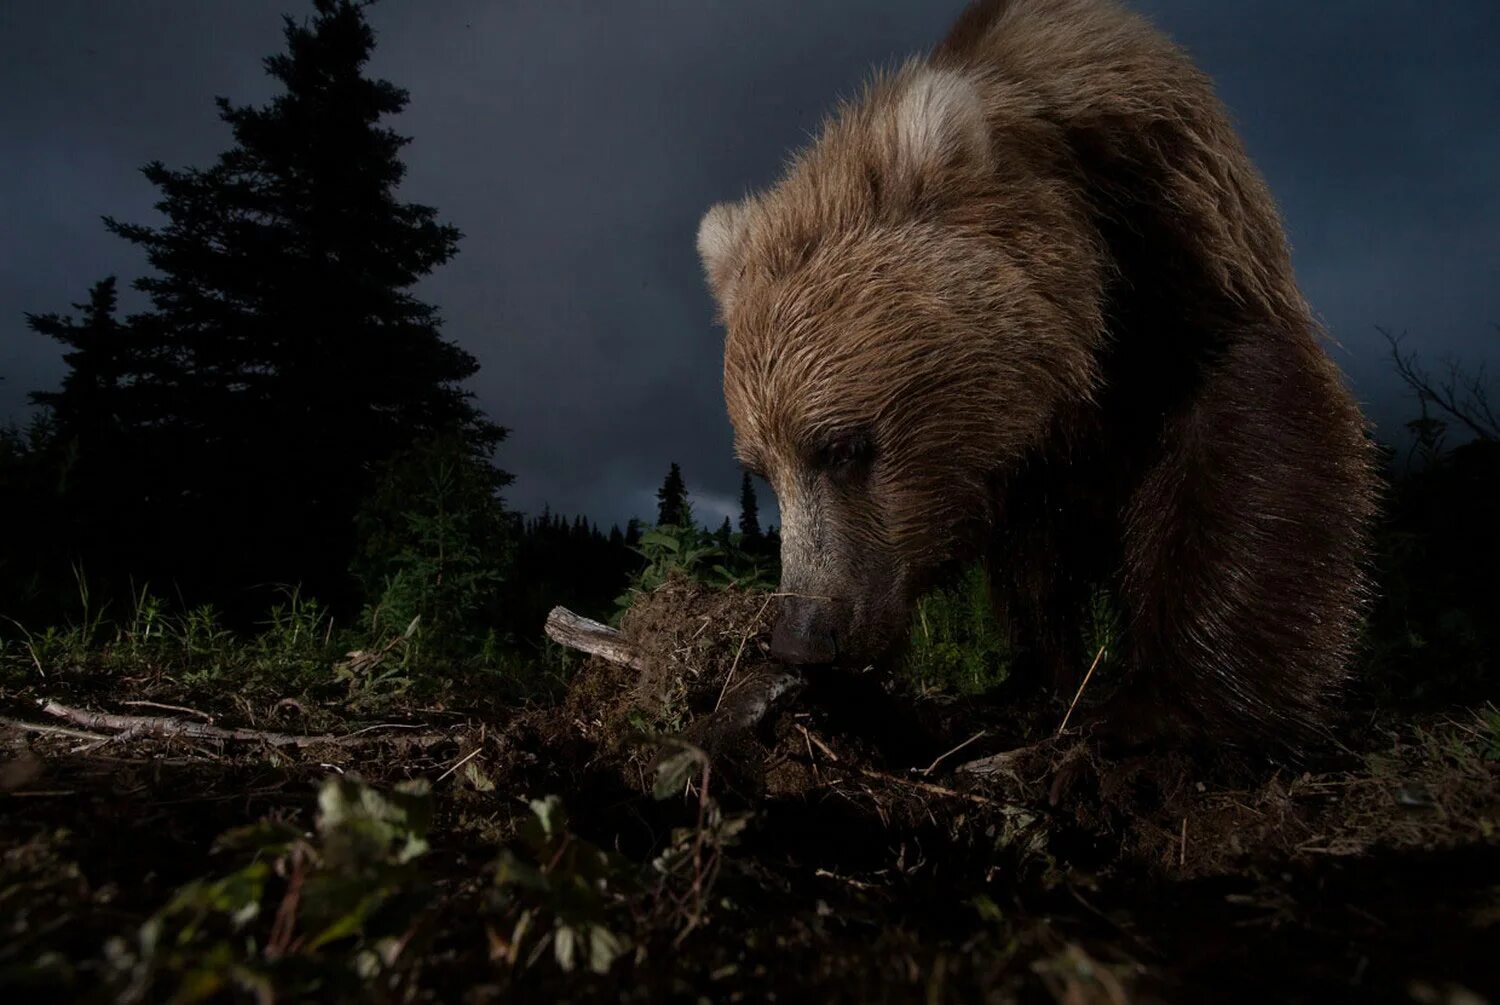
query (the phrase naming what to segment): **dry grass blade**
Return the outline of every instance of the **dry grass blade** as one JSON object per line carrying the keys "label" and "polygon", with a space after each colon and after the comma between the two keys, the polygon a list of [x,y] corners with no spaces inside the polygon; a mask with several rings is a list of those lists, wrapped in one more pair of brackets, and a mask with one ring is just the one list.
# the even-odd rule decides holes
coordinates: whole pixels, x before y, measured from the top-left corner
{"label": "dry grass blade", "polygon": [[929,766],[920,772],[924,777],[930,775],[942,761],[987,735],[988,730],[982,729],[953,748],[937,757]]}
{"label": "dry grass blade", "polygon": [[935,795],[966,800],[982,805],[997,806],[1001,804],[994,800],[976,793],[968,793],[927,782],[903,778],[873,769],[861,767],[858,772],[866,777],[896,785],[915,789]]}
{"label": "dry grass blade", "polygon": [[765,612],[773,600],[777,599],[778,594],[769,595],[742,636],[738,647],[715,704],[715,711],[721,705],[739,666],[747,643],[758,631]]}
{"label": "dry grass blade", "polygon": [[1056,736],[1061,736],[1065,730],[1073,712],[1107,649],[1107,645],[1100,647],[1076,693],[1057,731]]}
{"label": "dry grass blade", "polygon": [[479,754],[483,748],[481,746],[477,746],[466,755],[443,772],[433,783],[435,785],[448,777]]}

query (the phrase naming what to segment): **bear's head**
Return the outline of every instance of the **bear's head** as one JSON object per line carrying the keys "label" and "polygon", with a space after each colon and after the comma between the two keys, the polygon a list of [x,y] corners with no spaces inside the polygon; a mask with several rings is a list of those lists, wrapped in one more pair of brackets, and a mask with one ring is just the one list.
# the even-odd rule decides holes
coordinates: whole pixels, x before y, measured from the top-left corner
{"label": "bear's head", "polygon": [[875,663],[902,638],[916,597],[948,565],[976,554],[996,516],[993,485],[1047,433],[1060,409],[1089,397],[1097,380],[1103,266],[1085,201],[1069,181],[1062,143],[1049,124],[1010,105],[1002,89],[960,72],[914,63],[871,84],[860,101],[842,108],[771,190],[709,209],[698,231],[698,248],[726,331],[724,389],[741,462],[772,484],[782,517],[782,609],[772,641],[775,656],[796,663]]}

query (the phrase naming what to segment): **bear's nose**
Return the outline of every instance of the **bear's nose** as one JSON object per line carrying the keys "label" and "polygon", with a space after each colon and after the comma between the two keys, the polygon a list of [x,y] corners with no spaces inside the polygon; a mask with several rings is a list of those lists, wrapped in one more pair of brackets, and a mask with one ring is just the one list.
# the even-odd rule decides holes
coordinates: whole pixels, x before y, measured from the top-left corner
{"label": "bear's nose", "polygon": [[787,665],[800,666],[834,663],[838,654],[837,641],[829,606],[825,603],[804,598],[786,598],[772,634],[770,652],[774,659]]}

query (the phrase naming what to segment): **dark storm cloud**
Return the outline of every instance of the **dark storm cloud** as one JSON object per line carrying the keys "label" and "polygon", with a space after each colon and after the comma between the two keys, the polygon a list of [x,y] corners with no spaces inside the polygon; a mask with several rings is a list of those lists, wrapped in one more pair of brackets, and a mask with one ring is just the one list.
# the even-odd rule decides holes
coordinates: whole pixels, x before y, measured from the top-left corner
{"label": "dark storm cloud", "polygon": [[[853,92],[872,65],[892,63],[935,42],[962,4],[782,1],[746,3],[384,2],[370,12],[381,39],[373,70],[410,89],[413,103],[396,126],[413,137],[405,196],[435,205],[466,233],[459,258],[425,283],[421,292],[444,308],[449,334],[479,356],[484,368],[472,387],[487,411],[514,429],[500,460],[519,476],[511,497],[519,507],[585,511],[606,522],[654,512],[653,492],[670,460],[681,462],[706,520],[730,508],[738,482],[719,387],[720,344],[692,248],[697,220],[707,205],[772,181],[790,148],[803,142],[836,96]],[[1429,353],[1481,354],[1500,314],[1494,234],[1500,221],[1500,74],[1492,68],[1500,31],[1500,6],[1489,0],[1438,3],[1143,0],[1137,5],[1188,48],[1216,80],[1285,210],[1304,287],[1342,347],[1336,354],[1377,419],[1390,428],[1406,413],[1382,359],[1377,323],[1408,330]],[[57,0],[0,11],[0,199],[5,207],[0,283],[0,415],[23,416],[25,391],[54,384],[62,369],[51,346],[20,328],[20,311],[61,309],[103,273],[138,274],[142,263],[96,223],[100,213],[147,221],[154,194],[133,168],[155,157],[174,165],[202,164],[227,143],[208,98],[260,101],[270,93],[258,60],[279,47],[280,11],[304,12],[291,0],[136,0],[130,4]]]}

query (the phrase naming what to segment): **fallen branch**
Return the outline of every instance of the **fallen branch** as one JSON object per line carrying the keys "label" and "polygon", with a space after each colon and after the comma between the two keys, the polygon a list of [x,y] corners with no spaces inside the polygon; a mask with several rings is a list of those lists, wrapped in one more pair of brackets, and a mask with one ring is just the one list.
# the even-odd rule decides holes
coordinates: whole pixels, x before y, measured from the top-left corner
{"label": "fallen branch", "polygon": [[76,739],[82,739],[94,741],[103,741],[111,739],[108,735],[88,732],[67,727],[44,724],[9,718],[0,718],[0,728],[15,729],[45,735],[63,736]]}
{"label": "fallen branch", "polygon": [[[328,734],[318,735],[292,734],[241,728],[230,729],[205,723],[167,717],[127,715],[93,712],[73,708],[51,700],[41,699],[39,704],[43,712],[91,730],[109,730],[133,736],[148,733],[164,736],[179,736],[227,742],[259,743],[271,746],[305,747],[318,745],[359,746],[380,742],[391,738],[388,734],[368,735],[363,730],[340,736]],[[427,745],[449,739],[451,734],[437,732],[398,734],[403,741],[419,745]]]}
{"label": "fallen branch", "polygon": [[545,624],[545,634],[558,644],[640,671],[646,670],[647,658],[638,648],[624,639],[620,632],[608,626],[577,614],[559,605],[551,610]]}

